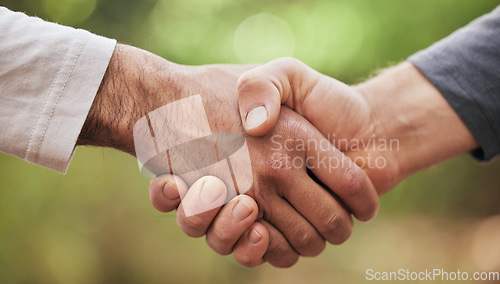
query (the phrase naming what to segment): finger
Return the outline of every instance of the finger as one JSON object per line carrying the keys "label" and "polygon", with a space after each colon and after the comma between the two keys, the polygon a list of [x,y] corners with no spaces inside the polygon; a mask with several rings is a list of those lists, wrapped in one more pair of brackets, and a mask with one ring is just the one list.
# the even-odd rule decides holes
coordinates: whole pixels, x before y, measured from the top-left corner
{"label": "finger", "polygon": [[361,221],[367,221],[376,216],[379,205],[379,196],[373,184],[364,171],[355,163],[336,148],[325,138],[321,134],[318,130],[313,130],[309,137],[313,137],[314,141],[308,140],[308,147],[305,160],[305,164],[321,182],[334,192],[351,211],[356,218]]}
{"label": "finger", "polygon": [[212,176],[206,176],[196,181],[191,187],[183,199],[176,212],[177,218],[177,223],[183,232],[192,237],[199,237],[203,236],[219,211],[220,208],[224,203],[227,193],[226,185],[219,179]]}
{"label": "finger", "polygon": [[241,264],[247,267],[254,267],[259,265],[265,262],[264,255],[269,245],[269,234],[265,226],[257,222],[252,224],[252,225],[237,242],[233,249],[235,259]]}
{"label": "finger", "polygon": [[276,199],[273,203],[274,205],[270,212],[263,217],[276,228],[280,231],[282,235],[286,238],[292,247],[302,256],[317,256],[325,247],[325,241],[314,227],[285,200],[279,197],[275,197]]}
{"label": "finger", "polygon": [[252,225],[256,220],[258,213],[258,207],[256,202],[249,196],[243,195],[239,195],[232,200],[221,209],[208,230],[206,240],[207,244],[216,252],[222,255],[226,255],[231,253],[235,244]]}
{"label": "finger", "polygon": [[273,225],[268,222],[264,220],[258,220],[267,230],[269,234],[269,245],[263,259],[268,262],[272,265],[276,267],[284,268],[293,266],[298,260],[299,256],[295,250],[291,247],[287,240]]}
{"label": "finger", "polygon": [[151,180],[149,187],[149,192],[150,200],[152,204],[158,211],[163,212],[169,212],[177,208],[181,200],[181,196],[183,196],[187,191],[187,187],[184,181],[180,177],[172,175],[162,175]]}
{"label": "finger", "polygon": [[302,172],[297,174],[296,184],[294,184],[294,190],[289,190],[284,193],[284,196],[296,210],[308,220],[327,241],[333,244],[340,244],[346,241],[351,235],[353,228],[353,222],[350,213],[346,211],[344,207],[328,192],[305,174]]}
{"label": "finger", "polygon": [[281,58],[272,61],[262,66],[250,70],[242,74],[239,79],[237,85],[237,93],[239,101],[240,113],[244,128],[249,135],[260,136],[267,134],[273,128],[277,121],[280,111],[281,104],[285,104],[294,109],[300,113],[302,102],[315,86],[321,75],[303,63],[296,59],[290,58]]}

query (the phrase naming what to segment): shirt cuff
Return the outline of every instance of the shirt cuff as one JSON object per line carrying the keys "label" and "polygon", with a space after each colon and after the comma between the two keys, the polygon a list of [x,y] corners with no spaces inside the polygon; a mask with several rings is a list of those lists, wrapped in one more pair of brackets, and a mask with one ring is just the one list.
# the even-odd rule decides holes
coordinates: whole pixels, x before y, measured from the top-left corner
{"label": "shirt cuff", "polygon": [[455,32],[446,38],[413,55],[409,59],[438,90],[458,115],[481,146],[471,152],[474,158],[484,162],[489,161],[500,155],[500,97],[498,96],[500,88],[500,76],[498,70],[500,63],[500,6],[492,12],[477,19],[467,26]]}
{"label": "shirt cuff", "polygon": [[77,36],[70,42],[69,47],[58,73],[52,85],[48,100],[35,127],[34,133],[29,144],[25,160],[61,172],[66,172],[74,152],[77,140],[104,75],[116,45],[116,40],[101,37],[83,30],[76,30]]}

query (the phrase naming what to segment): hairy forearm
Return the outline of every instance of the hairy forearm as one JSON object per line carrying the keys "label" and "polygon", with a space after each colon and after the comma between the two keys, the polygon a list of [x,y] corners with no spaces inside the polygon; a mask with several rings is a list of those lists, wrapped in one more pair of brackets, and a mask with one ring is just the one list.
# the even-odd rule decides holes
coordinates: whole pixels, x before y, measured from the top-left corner
{"label": "hairy forearm", "polygon": [[[237,77],[243,72],[247,70],[252,66],[222,65],[188,66],[176,64],[143,50],[126,45],[118,44],[115,50],[78,140],[77,145],[89,145],[114,148],[135,156],[135,151],[133,135],[133,127],[138,120],[153,110],[180,99],[198,94],[202,96],[211,129],[215,131],[232,131],[237,132],[242,130],[237,107],[237,98],[235,94]],[[188,115],[201,115],[189,113]]]}
{"label": "hairy forearm", "polygon": [[135,122],[149,111],[159,106],[158,93],[167,98],[175,89],[175,80],[164,80],[170,77],[174,64],[145,51],[129,46],[118,44],[115,49],[106,72],[78,139],[77,145],[89,145],[114,148],[130,154],[135,155],[133,140],[132,129]]}
{"label": "hairy forearm", "polygon": [[400,168],[400,174],[402,178],[455,156],[477,148],[478,144],[472,135],[452,108],[433,85],[411,63],[405,62],[382,73],[378,76],[362,84],[357,87],[373,107],[378,128],[384,132],[387,139],[397,139],[399,143],[399,149],[394,149]]}

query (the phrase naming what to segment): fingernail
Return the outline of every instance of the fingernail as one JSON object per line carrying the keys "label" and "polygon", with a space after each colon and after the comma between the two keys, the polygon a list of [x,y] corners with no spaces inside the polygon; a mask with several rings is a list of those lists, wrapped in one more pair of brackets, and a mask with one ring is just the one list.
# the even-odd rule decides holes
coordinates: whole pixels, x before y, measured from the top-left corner
{"label": "fingernail", "polygon": [[247,115],[245,124],[248,129],[251,129],[257,127],[267,120],[268,116],[268,114],[267,110],[265,106],[260,106],[251,110]]}
{"label": "fingernail", "polygon": [[176,185],[173,184],[169,182],[166,182],[164,186],[162,192],[164,197],[170,200],[175,200],[179,198],[180,196],[178,191]]}
{"label": "fingernail", "polygon": [[254,229],[253,229],[249,232],[248,237],[248,241],[253,244],[255,244],[259,242],[262,238],[262,236]]}
{"label": "fingernail", "polygon": [[223,194],[222,190],[217,183],[210,180],[206,180],[202,186],[202,188],[200,194],[200,198],[204,204],[211,204],[217,200]]}
{"label": "fingernail", "polygon": [[244,200],[239,200],[233,209],[232,213],[235,220],[240,221],[242,221],[252,214],[253,210]]}

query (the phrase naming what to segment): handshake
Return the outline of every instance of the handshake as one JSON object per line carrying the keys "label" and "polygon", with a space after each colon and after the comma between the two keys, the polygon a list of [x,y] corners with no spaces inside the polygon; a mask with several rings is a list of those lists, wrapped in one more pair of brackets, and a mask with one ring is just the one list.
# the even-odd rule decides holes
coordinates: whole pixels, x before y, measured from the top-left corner
{"label": "handshake", "polygon": [[[353,217],[365,222],[375,217],[379,206],[379,196],[394,187],[407,176],[452,157],[478,147],[476,141],[437,89],[409,61],[398,65],[357,86],[350,86],[317,72],[298,60],[290,58],[277,59],[261,66],[212,65],[200,66],[184,66],[176,64],[139,49],[118,44],[77,143],[113,147],[139,158],[146,151],[163,152],[155,142],[138,146],[139,139],[166,137],[175,144],[185,141],[175,133],[191,133],[194,137],[207,136],[201,129],[209,129],[208,133],[236,133],[245,139],[237,145],[248,148],[249,162],[239,156],[228,163],[229,171],[213,171],[206,177],[201,170],[196,178],[179,177],[169,166],[151,181],[149,192],[152,205],[161,212],[176,211],[178,225],[189,237],[206,236],[207,244],[216,252],[224,255],[232,253],[239,263],[251,267],[267,262],[278,267],[290,267],[302,256],[317,256],[325,247],[325,243],[340,244],[348,239],[353,229]],[[192,147],[177,155],[166,153],[165,165],[200,160],[216,154],[216,161],[224,159],[206,147]],[[175,130],[158,127],[148,114],[166,105],[179,107],[163,109],[165,119]],[[198,95],[205,112],[194,111],[196,102],[182,105],[174,103]],[[139,132],[134,126],[142,121],[144,126]],[[247,173],[251,180],[241,182]],[[241,165],[248,171],[238,171]]]}

